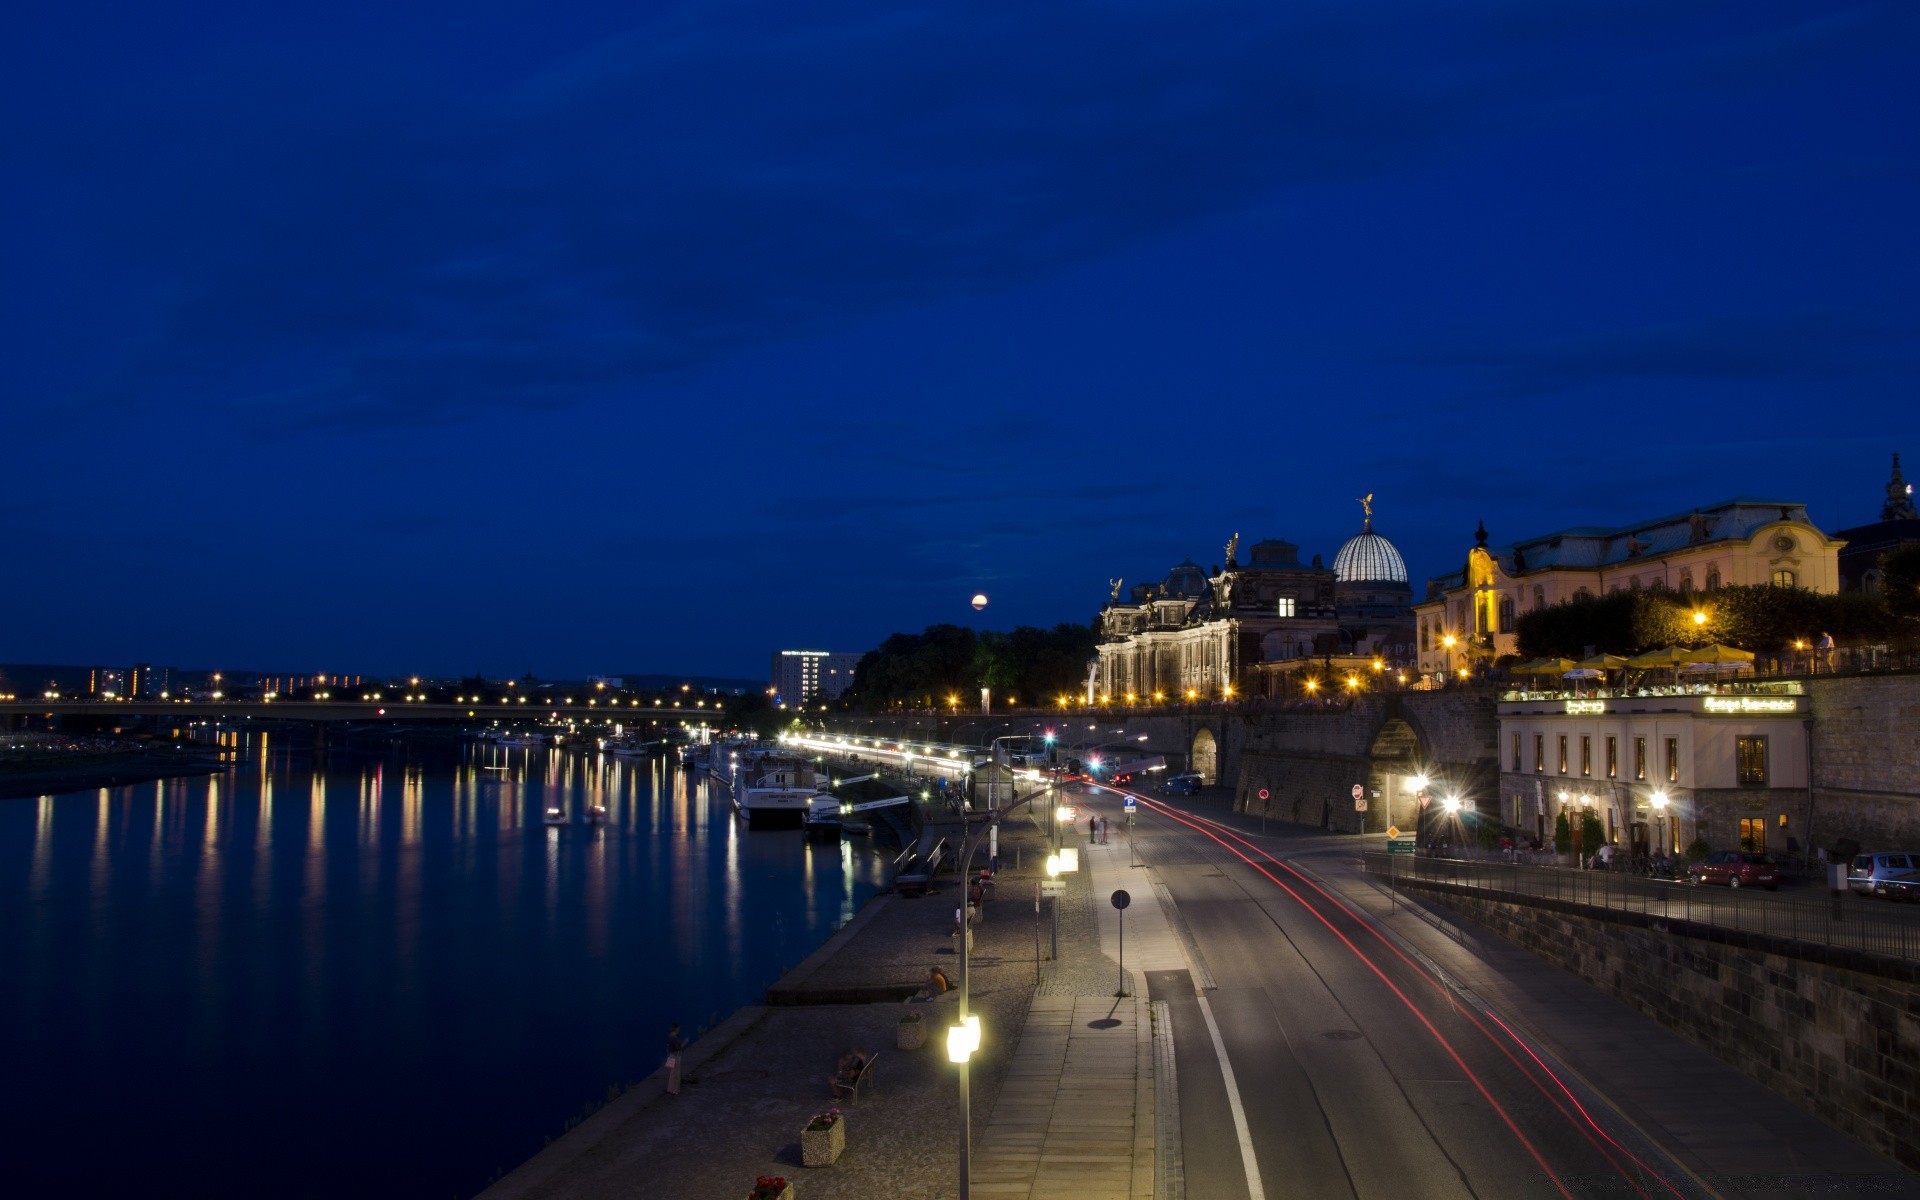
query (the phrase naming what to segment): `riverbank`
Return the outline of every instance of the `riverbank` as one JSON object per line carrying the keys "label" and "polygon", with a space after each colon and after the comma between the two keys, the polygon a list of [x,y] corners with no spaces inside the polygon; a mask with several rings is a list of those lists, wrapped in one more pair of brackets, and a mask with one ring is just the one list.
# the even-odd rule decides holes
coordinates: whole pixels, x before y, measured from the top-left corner
{"label": "riverbank", "polygon": [[[768,990],[767,1003],[743,1008],[684,1052],[682,1093],[669,1096],[664,1071],[656,1071],[483,1193],[484,1200],[543,1200],[548,1197],[745,1195],[759,1175],[791,1179],[799,1196],[876,1200],[925,1200],[954,1194],[962,1111],[943,1040],[958,1005],[954,993],[921,1005],[900,1002],[937,966],[958,978],[952,925],[963,890],[951,882],[929,897],[876,896],[840,931]],[[1109,1037],[1117,1053],[1110,1066],[1127,1078],[1104,1090],[1123,1103],[1127,1140],[1137,1117],[1152,1130],[1151,1043],[1132,999],[1114,1020],[1114,962],[1103,954],[1089,871],[1068,877],[1070,893],[1061,907],[1061,961],[1045,961],[1031,902],[1045,856],[1045,838],[1028,823],[1015,819],[1000,827],[1001,875],[975,935],[969,975],[969,1009],[980,1016],[984,1036],[970,1068],[976,1187],[987,1185],[983,1173],[1008,1171],[992,1122],[1016,1123],[1015,1140],[1048,1126],[1047,1112],[1035,1116],[1031,1091],[1064,1068],[1032,1068],[1035,1051],[1064,1056],[1069,1024],[1081,1038]],[[800,1131],[812,1116],[836,1106],[825,1081],[838,1057],[856,1045],[879,1055],[856,1104],[841,1102],[847,1149],[831,1169],[801,1166]],[[1151,1137],[1145,1155],[1123,1154],[1144,1176],[1119,1176],[1118,1197],[1152,1189]],[[923,1014],[925,1045],[907,1051],[895,1046],[900,1017],[915,1009]],[[1094,1024],[1076,1020],[1075,996],[1100,998]],[[1148,1099],[1136,1114],[1136,1074],[1147,1081]],[[1078,1048],[1075,1062],[1104,1059]]]}
{"label": "riverbank", "polygon": [[75,754],[64,758],[55,753],[43,753],[24,758],[0,757],[0,799],[29,798],[149,782],[161,779],[211,774],[230,769],[233,763],[222,761],[206,748],[173,748],[169,747],[110,754]]}

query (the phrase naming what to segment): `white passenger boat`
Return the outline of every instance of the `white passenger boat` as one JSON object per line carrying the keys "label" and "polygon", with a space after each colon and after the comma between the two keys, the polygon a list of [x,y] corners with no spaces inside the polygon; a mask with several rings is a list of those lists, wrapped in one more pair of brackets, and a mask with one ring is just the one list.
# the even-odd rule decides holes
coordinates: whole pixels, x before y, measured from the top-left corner
{"label": "white passenger boat", "polygon": [[811,802],[819,791],[812,764],[808,761],[769,751],[742,752],[730,785],[734,806],[747,820],[750,826],[774,826],[799,827],[803,825]]}

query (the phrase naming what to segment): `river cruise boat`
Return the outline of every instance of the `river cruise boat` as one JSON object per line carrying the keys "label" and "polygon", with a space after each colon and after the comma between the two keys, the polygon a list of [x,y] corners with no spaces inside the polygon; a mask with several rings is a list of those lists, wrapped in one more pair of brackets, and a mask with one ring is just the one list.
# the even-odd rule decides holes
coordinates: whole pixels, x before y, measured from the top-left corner
{"label": "river cruise boat", "polygon": [[820,790],[811,761],[768,750],[743,749],[735,762],[729,785],[735,809],[754,827],[802,827],[811,802]]}

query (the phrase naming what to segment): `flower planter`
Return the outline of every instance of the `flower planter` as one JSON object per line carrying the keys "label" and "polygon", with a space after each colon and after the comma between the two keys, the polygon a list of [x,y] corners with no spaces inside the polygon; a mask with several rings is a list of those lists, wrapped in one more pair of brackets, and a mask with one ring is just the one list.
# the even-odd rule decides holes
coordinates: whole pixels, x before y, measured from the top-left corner
{"label": "flower planter", "polygon": [[927,1022],[923,1018],[903,1018],[897,1025],[896,1045],[899,1050],[916,1050],[925,1044]]}
{"label": "flower planter", "polygon": [[780,1180],[781,1186],[777,1191],[766,1185],[771,1181],[764,1176],[748,1194],[747,1200],[795,1200],[795,1192],[791,1181]]}
{"label": "flower planter", "polygon": [[804,1128],[802,1132],[802,1153],[803,1165],[809,1167],[831,1166],[845,1149],[845,1116],[837,1116],[825,1129]]}

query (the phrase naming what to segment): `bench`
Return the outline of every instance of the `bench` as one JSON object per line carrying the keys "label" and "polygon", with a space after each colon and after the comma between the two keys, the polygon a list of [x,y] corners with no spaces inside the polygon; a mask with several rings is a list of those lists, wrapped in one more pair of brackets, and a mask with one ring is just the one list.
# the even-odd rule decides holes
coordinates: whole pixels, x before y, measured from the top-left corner
{"label": "bench", "polygon": [[874,1065],[880,1055],[876,1052],[866,1059],[861,1069],[851,1082],[842,1082],[836,1077],[830,1079],[830,1086],[835,1100],[844,1098],[857,1107],[859,1091],[862,1085],[870,1084]]}

